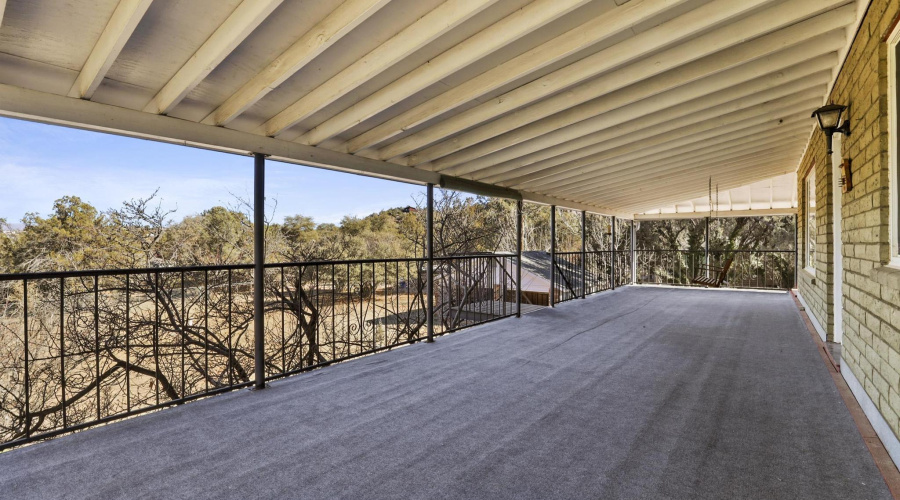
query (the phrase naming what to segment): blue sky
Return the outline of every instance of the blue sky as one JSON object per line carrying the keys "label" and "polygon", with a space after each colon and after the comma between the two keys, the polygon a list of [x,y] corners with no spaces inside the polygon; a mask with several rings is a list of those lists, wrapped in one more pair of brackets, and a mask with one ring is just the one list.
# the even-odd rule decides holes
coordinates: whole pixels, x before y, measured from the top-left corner
{"label": "blue sky", "polygon": [[[174,218],[178,219],[216,205],[235,205],[233,194],[249,200],[252,194],[253,159],[247,157],[4,118],[0,118],[0,217],[17,223],[26,212],[49,213],[54,200],[66,195],[78,196],[101,210],[119,206],[125,200],[148,197],[157,187],[164,208],[178,208]],[[363,216],[386,208],[410,205],[425,192],[425,187],[315,168],[268,161],[266,175],[267,201],[278,200],[267,211],[277,223],[287,215],[301,214],[311,216],[318,222],[337,222],[345,215]]]}

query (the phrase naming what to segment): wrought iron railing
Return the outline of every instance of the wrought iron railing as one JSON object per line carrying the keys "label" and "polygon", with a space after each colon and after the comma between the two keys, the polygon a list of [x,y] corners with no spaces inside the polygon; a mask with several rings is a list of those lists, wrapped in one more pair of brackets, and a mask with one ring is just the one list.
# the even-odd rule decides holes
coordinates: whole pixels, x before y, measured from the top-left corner
{"label": "wrought iron railing", "polygon": [[[730,258],[734,258],[726,275],[724,287],[734,288],[783,289],[793,288],[795,284],[795,261],[796,255],[794,250],[710,250],[709,255],[709,265],[720,267]],[[692,280],[700,271],[700,266],[706,264],[707,256],[703,249],[695,251],[677,250],[635,250],[637,284],[648,284],[690,285]]]}
{"label": "wrought iron railing", "polygon": [[[254,384],[253,294],[252,265],[219,266],[0,275],[0,449],[200,397]],[[389,259],[276,264],[265,265],[265,378],[272,379],[424,339],[426,332],[426,259]],[[434,280],[434,329],[436,335],[516,314],[515,255],[478,255],[435,258]]]}
{"label": "wrought iron railing", "polygon": [[[252,265],[217,266],[0,275],[0,450],[36,439],[254,384],[253,293]],[[422,340],[427,333],[426,260],[420,258],[271,264],[265,266],[265,307],[264,372],[267,380]],[[434,333],[438,335],[516,314],[516,256],[493,254],[434,258]],[[551,271],[556,285],[555,302],[562,302],[632,282],[631,251],[557,252]],[[721,266],[727,258],[734,257],[725,286],[747,288],[789,288],[794,286],[794,251],[711,251],[709,264]],[[688,285],[706,259],[705,252],[639,250],[634,254],[637,282]]]}
{"label": "wrought iron railing", "polygon": [[[606,290],[611,289],[613,251],[592,251],[583,253],[579,252],[557,252],[553,268],[555,288],[555,302],[559,303]],[[582,255],[584,255],[584,268],[582,268]]]}

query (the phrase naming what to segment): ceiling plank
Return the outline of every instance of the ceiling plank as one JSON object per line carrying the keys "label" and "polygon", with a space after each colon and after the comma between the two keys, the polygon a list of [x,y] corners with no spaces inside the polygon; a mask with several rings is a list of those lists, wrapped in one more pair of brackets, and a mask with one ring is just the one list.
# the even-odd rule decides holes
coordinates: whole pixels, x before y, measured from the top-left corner
{"label": "ceiling plank", "polygon": [[[814,86],[830,79],[833,67],[837,60],[836,54],[832,53],[786,69],[765,74],[761,77],[666,108],[654,109],[644,107],[644,101],[655,101],[658,96],[630,105],[542,136],[522,145],[529,145],[527,151],[536,150],[530,153],[491,165],[474,173],[472,177],[483,182],[494,182],[509,178],[511,172],[515,171],[515,175],[528,175],[629,142],[632,137],[641,137],[646,130],[662,130],[678,128],[681,124],[706,119],[722,105],[727,109],[738,110]],[[642,114],[640,118],[625,122],[629,117]]]}
{"label": "ceiling plank", "polygon": [[766,3],[766,0],[753,0],[749,2],[712,2],[650,30],[644,32],[504,94],[382,148],[379,158],[391,159],[424,147],[401,162],[410,165],[419,165],[447,155],[600,96],[652,77],[745,41],[752,34],[760,34],[791,23],[799,12],[817,12],[823,10],[823,2],[834,3],[844,0],[797,0],[801,3],[782,4],[765,11],[766,16],[753,15],[680,44],[676,43]]}
{"label": "ceiling plank", "polygon": [[[150,6],[152,0],[121,0],[110,18],[69,91],[67,96],[77,98],[90,99],[100,84]],[[0,9],[0,20],[2,20],[2,9]]]}
{"label": "ceiling plank", "polygon": [[[649,190],[638,188],[628,191],[627,197],[608,201],[619,206],[621,211],[638,213],[670,204],[679,202],[685,198],[694,198],[708,194],[708,180],[711,173],[709,169],[714,167],[702,167],[695,178],[678,186],[669,186],[656,190]],[[793,167],[785,165],[791,161],[786,158],[776,159],[762,159],[756,162],[749,161],[746,165],[735,165],[731,167],[733,170],[724,175],[712,175],[714,184],[727,191],[736,188],[772,177],[789,173]],[[608,200],[603,196],[598,196],[595,200]]]}
{"label": "ceiling plank", "polygon": [[720,140],[732,133],[739,133],[748,128],[759,125],[771,126],[776,120],[794,115],[798,112],[802,114],[816,106],[825,90],[828,81],[821,81],[819,86],[742,110],[703,120],[660,134],[641,138],[619,147],[611,148],[526,176],[511,178],[502,181],[504,185],[525,186],[535,185],[549,178],[559,181],[581,175],[583,167],[599,164],[617,164],[659,153],[671,153],[675,148],[712,140]]}
{"label": "ceiling plank", "polygon": [[669,157],[664,154],[657,154],[635,161],[628,161],[614,165],[596,164],[591,171],[585,170],[583,180],[579,182],[571,182],[571,178],[557,182],[549,182],[533,189],[541,192],[574,193],[587,188],[630,178],[638,178],[645,173],[657,170],[661,166],[677,168],[703,161],[728,161],[732,155],[750,154],[757,150],[763,150],[776,142],[786,146],[792,144],[802,146],[802,142],[799,138],[806,130],[804,124],[796,121],[774,130],[767,129],[763,126],[752,127],[747,129],[742,137],[737,133],[730,134],[729,140],[719,143],[710,142],[687,148],[680,148]]}
{"label": "ceiling plank", "polygon": [[800,137],[806,132],[806,124],[794,121],[776,129],[757,126],[735,133],[728,134],[728,140],[721,142],[706,142],[682,148],[673,149],[671,155],[657,154],[638,160],[629,161],[613,165],[595,164],[593,171],[585,172],[581,177],[564,179],[533,188],[539,192],[574,193],[599,185],[608,185],[614,182],[638,179],[646,173],[659,170],[662,166],[673,169],[692,165],[698,162],[711,160],[726,161],[736,155],[751,154],[758,150],[763,150],[776,142],[780,145],[801,147],[804,145]]}
{"label": "ceiling plank", "polygon": [[498,0],[448,0],[352,64],[348,67],[277,114],[259,127],[258,132],[271,137],[279,135],[294,125],[334,102],[342,96],[353,90],[420,49],[457,26],[494,4]]}
{"label": "ceiling plank", "polygon": [[[831,71],[837,59],[835,51],[819,56],[814,55],[838,44],[814,39],[804,44],[727,70],[607,111],[603,110],[614,105],[624,96],[615,95],[571,109],[568,113],[580,115],[572,118],[566,116],[546,118],[522,128],[519,132],[527,137],[536,134],[540,135],[448,169],[458,175],[474,173],[477,178],[505,172],[516,167],[531,163],[526,160],[540,155],[542,149],[552,149],[548,154],[552,157],[552,151],[570,152],[586,145],[595,146],[604,138],[621,136],[641,130],[632,122],[640,124],[661,124],[677,126],[673,121],[687,114],[691,117],[707,107],[734,106],[730,99],[736,95],[745,96],[748,92],[771,93],[787,82],[801,85],[811,80],[813,75],[820,72]],[[596,111],[601,112],[584,120],[569,122]],[[803,62],[810,55],[813,59]]]}
{"label": "ceiling plank", "polygon": [[616,188],[599,187],[582,196],[596,204],[608,204],[616,206],[620,211],[642,212],[672,203],[680,202],[687,198],[696,198],[707,194],[708,182],[711,176],[715,185],[726,190],[738,187],[770,177],[790,173],[792,157],[796,154],[796,150],[778,149],[769,154],[760,154],[724,164],[718,162],[696,165],[691,177],[675,183],[663,183],[653,186],[646,182],[628,187]]}
{"label": "ceiling plank", "polygon": [[581,6],[587,4],[591,0],[536,0],[458,44],[338,114],[305,133],[297,141],[305,144],[316,145],[368,119],[496,51],[511,44]]}
{"label": "ceiling plank", "polygon": [[[558,189],[540,189],[539,192],[552,193],[557,196],[572,196],[577,197],[582,193],[598,189],[618,190],[628,187],[652,188],[650,180],[661,174],[671,175],[660,187],[676,186],[683,182],[693,182],[691,177],[699,167],[711,165],[718,168],[724,168],[732,164],[746,165],[748,161],[754,161],[758,158],[778,153],[792,154],[802,150],[802,145],[796,139],[803,134],[801,128],[783,132],[790,135],[781,138],[773,135],[756,134],[758,141],[751,144],[739,144],[723,149],[705,148],[703,154],[695,155],[681,155],[677,161],[669,162],[661,160],[643,165],[640,170],[612,175],[598,175],[596,181]],[[677,173],[685,174],[679,177]]]}
{"label": "ceiling plank", "polygon": [[378,144],[440,115],[456,109],[491,92],[585,49],[609,39],[676,6],[683,4],[687,0],[634,0],[616,8],[495,67],[359,135],[336,148],[342,151],[355,153]]}
{"label": "ceiling plank", "polygon": [[205,118],[202,123],[222,126],[227,124],[303,68],[327,49],[336,43],[358,26],[388,4],[390,0],[347,0],[340,5],[276,58],[265,68],[245,84]]}
{"label": "ceiling plank", "polygon": [[2,27],[2,24],[4,16],[5,11],[6,3],[7,0],[0,0],[0,27]]}
{"label": "ceiling plank", "polygon": [[143,109],[146,113],[167,114],[214,69],[281,4],[283,0],[243,0],[230,15],[213,33]]}
{"label": "ceiling plank", "polygon": [[769,216],[792,215],[797,213],[797,208],[782,208],[780,209],[733,210],[687,212],[670,213],[648,214],[636,214],[633,218],[637,221],[669,220],[676,219],[697,219],[709,217],[725,218],[734,217],[752,217]]}
{"label": "ceiling plank", "polygon": [[[823,10],[823,0],[801,0],[782,4],[721,28],[612,72],[531,105],[530,101],[549,95],[551,90],[559,90],[552,83],[545,87],[527,89],[531,84],[519,88],[504,96],[502,102],[489,102],[455,116],[435,126],[408,137],[398,143],[418,137],[417,147],[441,134],[459,132],[465,128],[476,127],[408,156],[406,164],[419,165],[461,151],[452,160],[462,162],[517,143],[534,136],[535,130],[516,130],[539,120],[559,113],[557,120],[569,124],[588,118],[584,108],[572,113],[571,108],[622,89],[619,98],[630,95],[633,101],[620,102],[619,106],[727,69],[732,66],[771,54],[820,34],[844,27],[855,15],[852,7],[834,10],[795,24],[799,19]],[[510,111],[521,106],[525,108],[485,123],[499,115],[498,111]],[[606,111],[612,108],[609,97],[594,106],[606,106]],[[588,57],[571,66],[576,66],[592,59]],[[844,0],[824,0],[830,5]],[[722,5],[714,2],[706,6]],[[758,36],[757,40],[744,41]]]}

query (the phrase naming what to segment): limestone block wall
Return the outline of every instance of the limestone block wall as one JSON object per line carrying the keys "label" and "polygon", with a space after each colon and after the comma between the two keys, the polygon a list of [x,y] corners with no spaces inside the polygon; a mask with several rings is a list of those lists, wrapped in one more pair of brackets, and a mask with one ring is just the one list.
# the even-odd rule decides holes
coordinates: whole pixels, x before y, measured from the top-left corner
{"label": "limestone block wall", "polygon": [[[853,191],[842,194],[843,294],[843,368],[850,370],[895,436],[900,435],[900,288],[900,270],[886,265],[890,259],[889,232],[890,217],[889,198],[889,166],[887,37],[891,32],[900,11],[900,0],[872,0],[837,79],[830,100],[848,106],[851,135],[844,138],[842,156],[852,161]],[[831,302],[831,282],[833,278],[831,172],[831,160],[825,155],[825,137],[817,129],[812,136],[799,170],[798,187],[801,201],[805,202],[802,182],[809,168],[816,168],[819,228],[817,238],[816,280],[801,270],[800,292],[822,325],[827,325],[829,336],[833,333]],[[801,239],[806,233],[801,229]]]}
{"label": "limestone block wall", "polygon": [[[808,305],[810,314],[815,318],[825,331],[827,341],[834,341],[833,310],[833,269],[833,233],[832,218],[833,202],[830,169],[830,163],[825,161],[825,146],[824,139],[820,137],[819,143],[813,140],[808,147],[798,173],[798,183],[800,207],[798,222],[798,230],[801,253],[799,258],[798,287],[799,292]],[[816,202],[815,261],[810,267],[806,250],[808,195],[805,188],[808,175],[815,168],[816,190]]]}

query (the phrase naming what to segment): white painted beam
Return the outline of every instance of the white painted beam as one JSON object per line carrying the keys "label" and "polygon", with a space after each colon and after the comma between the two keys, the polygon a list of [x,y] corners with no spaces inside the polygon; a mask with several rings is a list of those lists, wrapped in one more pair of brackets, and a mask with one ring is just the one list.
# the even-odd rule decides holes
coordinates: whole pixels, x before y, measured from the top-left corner
{"label": "white painted beam", "polygon": [[[520,143],[541,134],[638,101],[706,77],[715,80],[718,73],[727,72],[723,77],[734,79],[740,71],[730,72],[726,70],[782,51],[810,39],[841,27],[849,17],[851,11],[845,8],[827,13],[735,46],[700,60],[694,60],[691,55],[681,55],[682,65],[668,64],[678,61],[681,50],[697,41],[705,41],[702,37],[589,82],[468,131],[409,156],[407,164],[416,165],[439,158],[433,165],[439,168],[462,163]],[[773,27],[773,21],[754,16],[747,19],[757,23],[743,26],[756,32],[766,32]],[[746,39],[736,35],[727,27],[707,34],[715,39],[724,38],[729,42],[739,42]],[[800,62],[823,53],[821,48],[816,48],[809,54],[799,54]],[[823,41],[823,45],[843,43],[843,33]],[[703,86],[691,86],[695,97]],[[711,85],[717,90],[728,84],[723,83]],[[713,42],[692,47],[697,51]],[[743,80],[754,78],[746,75]]]}
{"label": "white painted beam", "polygon": [[784,174],[790,167],[791,157],[787,156],[759,158],[757,162],[747,163],[753,167],[749,172],[747,166],[742,167],[734,166],[735,170],[722,175],[717,175],[708,167],[704,167],[697,176],[686,183],[654,189],[631,188],[619,196],[610,196],[610,191],[596,190],[590,197],[592,203],[606,203],[616,206],[618,210],[626,212],[639,213],[680,202],[686,198],[694,198],[706,195],[708,187],[708,179],[712,176],[714,184],[726,190],[735,188],[773,176]]}
{"label": "white painted beam", "polygon": [[7,0],[0,0],[0,27],[2,27],[3,20],[5,11],[6,3]]}
{"label": "white painted beam", "polygon": [[[608,201],[616,204],[621,211],[629,211],[633,213],[639,213],[677,202],[687,197],[695,197],[702,196],[707,193],[707,184],[710,173],[707,169],[699,173],[699,176],[692,180],[689,185],[700,186],[699,188],[682,187],[668,188],[664,190],[645,191],[633,190],[621,201]],[[735,188],[771,177],[788,173],[791,161],[789,157],[779,160],[773,160],[769,163],[756,163],[754,168],[749,173],[742,168],[721,176],[712,175],[714,184],[726,190]],[[597,200],[606,200],[601,196],[594,199]]]}
{"label": "white painted beam", "polygon": [[[98,87],[151,4],[152,0],[120,0],[120,1],[81,69],[78,76],[69,91],[68,96],[77,98],[90,99]],[[0,6],[0,20],[2,20],[2,6]],[[4,4],[6,0],[0,0]]]}
{"label": "white painted beam", "polygon": [[[656,108],[654,104],[662,94],[550,133],[517,146],[487,156],[483,159],[500,162],[474,172],[473,178],[487,182],[497,182],[507,179],[512,175],[527,175],[629,142],[632,136],[640,137],[646,129],[670,130],[690,121],[707,119],[720,108],[737,110],[756,105],[771,98],[777,98],[821,83],[823,78],[830,78],[831,68],[836,60],[833,53],[788,68],[775,71],[737,85],[665,108]],[[512,150],[527,147],[525,155],[515,157],[521,152]],[[652,106],[643,106],[648,100]],[[629,121],[632,116],[641,117]],[[472,162],[481,164],[481,159]],[[511,156],[507,161],[500,161]]]}
{"label": "white painted beam", "polygon": [[[759,139],[754,135],[759,134],[767,138],[771,133],[777,135],[778,130],[784,131],[803,127],[808,116],[804,116],[805,109],[798,114],[795,107],[791,114],[784,116],[780,125],[776,119],[758,121],[744,126],[735,127],[721,135],[715,136],[711,134],[695,139],[686,140],[667,149],[662,148],[648,155],[630,154],[580,166],[574,170],[521,184],[535,187],[540,186],[546,188],[572,184],[576,185],[583,180],[590,180],[601,172],[606,175],[627,171],[631,171],[658,160],[669,162],[682,155],[696,155],[702,150],[711,150],[746,144]],[[509,183],[501,182],[501,186]]]}
{"label": "white painted beam", "polygon": [[367,54],[333,77],[304,96],[270,119],[259,128],[259,132],[269,136],[277,136],[292,126],[331,104],[342,96],[358,87],[472,17],[498,1],[496,0],[448,0]]}
{"label": "white painted beam", "polygon": [[669,158],[678,151],[693,151],[706,144],[720,144],[732,138],[744,138],[750,130],[770,130],[779,120],[799,115],[802,119],[809,109],[814,109],[818,102],[825,87],[824,81],[820,88],[787,96],[763,105],[710,119],[662,134],[590,155],[551,168],[524,178],[515,178],[504,181],[502,184],[526,188],[550,181],[557,183],[569,179],[578,180],[595,165],[611,166],[643,159],[657,155]]}
{"label": "white painted beam", "polygon": [[[706,186],[705,182],[711,175],[714,179],[722,179],[734,169],[749,175],[758,175],[757,166],[776,160],[781,160],[780,166],[785,169],[785,173],[790,170],[789,160],[799,153],[802,145],[798,146],[796,136],[772,141],[767,144],[749,148],[733,147],[731,152],[722,154],[709,153],[693,160],[680,161],[676,164],[661,162],[647,166],[642,173],[610,180],[601,179],[596,182],[576,188],[556,190],[539,190],[554,196],[580,198],[586,193],[600,191],[611,193],[606,197],[611,200],[626,198],[633,192],[652,193],[694,186],[697,182]],[[769,178],[768,174],[756,178]],[[682,200],[693,196],[683,196]]]}
{"label": "white painted beam", "polygon": [[[551,193],[557,196],[573,196],[578,198],[580,194],[599,188],[607,189],[615,185],[633,184],[648,189],[654,187],[648,184],[642,184],[647,178],[661,172],[675,172],[690,173],[692,169],[702,165],[726,165],[754,158],[758,155],[769,154],[773,151],[792,151],[801,145],[797,138],[800,134],[795,131],[785,131],[786,137],[779,137],[773,134],[755,133],[757,143],[745,144],[734,142],[725,147],[718,148],[714,146],[707,147],[695,153],[683,153],[671,162],[659,160],[642,164],[637,168],[606,175],[600,173],[591,180],[577,185],[567,185],[550,188],[536,188],[536,192]],[[680,180],[673,177],[668,180],[666,187]]]}
{"label": "white painted beam", "polygon": [[214,69],[281,4],[283,0],[243,0],[227,18],[163,87],[144,108],[145,112],[161,114],[167,114]]}
{"label": "white painted beam", "polygon": [[[436,125],[404,138],[382,149],[379,157],[383,159],[393,158],[419,148],[429,147],[409,156],[407,165],[418,165],[447,155],[579,104],[652,77],[743,42],[748,39],[791,24],[805,17],[828,9],[844,0],[801,0],[781,4],[628,65],[612,71],[618,65],[636,60],[672,43],[763,4],[764,0],[748,2],[712,2],[671,21],[590,56],[481,105],[449,118]],[[472,127],[477,127],[443,142],[438,141]],[[482,125],[486,122],[522,107],[526,108]],[[732,51],[721,52],[720,60],[732,57]],[[844,15],[834,27],[842,27],[846,22]],[[566,89],[570,90],[551,97],[546,97]],[[773,52],[780,47],[771,47],[768,52]],[[579,84],[592,78],[588,83]]]}
{"label": "white painted beam", "polygon": [[536,0],[458,44],[338,114],[305,133],[297,141],[305,144],[316,145],[372,117],[424,89],[457,72],[496,51],[543,27],[577,8],[587,4],[591,0]]}
{"label": "white painted beam", "polygon": [[705,211],[652,214],[634,214],[634,220],[639,221],[685,219],[697,219],[709,217],[725,218],[742,217],[756,217],[769,216],[792,215],[797,213],[797,208],[782,208],[780,209],[735,210],[716,211],[714,212]]}
{"label": "white painted beam", "polygon": [[759,169],[767,165],[777,165],[785,173],[790,170],[790,162],[800,150],[796,144],[784,143],[776,145],[764,151],[753,151],[726,161],[715,160],[704,162],[698,162],[693,165],[670,170],[667,166],[660,166],[657,172],[647,174],[640,179],[598,186],[592,189],[609,192],[608,200],[626,201],[632,193],[654,194],[664,192],[682,192],[685,187],[702,192],[706,189],[709,177],[713,178],[714,182],[725,180],[732,175],[749,175],[757,180],[770,177],[769,171],[760,174]]}
{"label": "white painted beam", "polygon": [[388,4],[390,0],[346,0],[326,17],[317,24],[226,100],[203,120],[204,124],[223,125],[227,124],[303,68],[327,49],[336,43],[358,26]]}
{"label": "white painted beam", "polygon": [[[509,185],[514,185],[563,173],[584,164],[584,159],[591,157],[601,161],[622,153],[636,151],[644,147],[642,141],[646,140],[657,142],[663,140],[663,135],[674,138],[688,136],[687,132],[695,127],[699,130],[709,122],[720,122],[738,117],[738,113],[747,113],[748,118],[779,111],[765,104],[770,100],[781,101],[783,97],[803,95],[809,99],[822,94],[812,94],[827,83],[828,72],[821,72],[818,79],[811,78],[809,82],[801,80],[787,84],[773,95],[765,92],[752,95],[732,103],[724,110],[736,110],[723,115],[723,109],[715,108],[677,117],[662,126],[643,128],[631,134],[621,135],[611,140],[571,151],[546,160],[535,162],[524,167],[508,170],[500,174],[487,177],[491,183],[499,182]],[[754,113],[756,107],[767,108]],[[808,83],[820,87],[807,87]]]}
{"label": "white painted beam", "polygon": [[683,4],[687,0],[633,0],[585,23],[489,70],[363,133],[340,146],[339,150],[355,153],[379,144],[403,132],[478,99],[499,88],[549,66],[565,58],[618,35],[674,7]]}
{"label": "white painted beam", "polygon": [[744,137],[737,137],[738,134],[730,134],[730,140],[697,145],[694,149],[680,149],[668,157],[664,154],[658,154],[608,167],[604,165],[595,165],[594,170],[585,172],[581,175],[530,188],[542,192],[573,194],[601,185],[607,186],[619,181],[626,182],[635,179],[640,179],[642,175],[662,170],[674,170],[682,167],[687,168],[705,161],[727,161],[736,156],[751,154],[757,151],[761,151],[776,144],[780,146],[798,145],[802,146],[802,127],[795,122],[774,130],[763,127],[755,127],[747,130]]}

